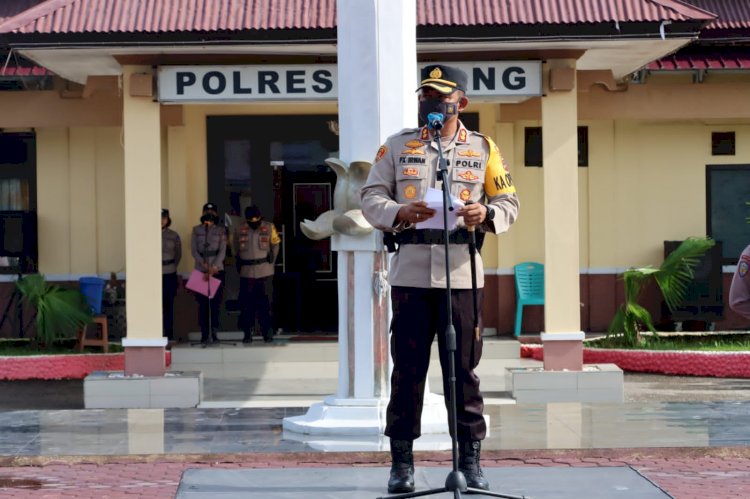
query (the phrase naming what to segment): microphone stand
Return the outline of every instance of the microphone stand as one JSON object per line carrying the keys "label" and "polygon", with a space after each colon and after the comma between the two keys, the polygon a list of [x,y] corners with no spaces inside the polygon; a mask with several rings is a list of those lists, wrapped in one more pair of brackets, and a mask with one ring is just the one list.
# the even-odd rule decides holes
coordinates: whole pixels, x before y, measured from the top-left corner
{"label": "microphone stand", "polygon": [[[452,470],[446,478],[444,487],[380,497],[377,499],[400,499],[440,494],[447,492],[452,492],[455,499],[461,498],[463,493],[474,494],[511,499],[525,499],[524,496],[507,495],[475,488],[468,487],[464,473],[459,468],[458,463],[459,457],[458,452],[456,382],[456,358],[457,346],[456,334],[452,316],[452,300],[450,274],[448,212],[453,209],[450,197],[449,174],[440,139],[440,131],[443,126],[442,119],[428,122],[428,127],[434,131],[433,140],[436,145],[438,153],[438,179],[442,182],[445,263],[446,281],[446,315],[448,323],[445,330],[445,341],[449,364],[449,382],[450,400],[449,421],[452,449]],[[478,335],[477,300],[476,292],[474,296],[475,328],[475,334]],[[475,289],[476,284],[474,255],[472,253],[472,284]]]}

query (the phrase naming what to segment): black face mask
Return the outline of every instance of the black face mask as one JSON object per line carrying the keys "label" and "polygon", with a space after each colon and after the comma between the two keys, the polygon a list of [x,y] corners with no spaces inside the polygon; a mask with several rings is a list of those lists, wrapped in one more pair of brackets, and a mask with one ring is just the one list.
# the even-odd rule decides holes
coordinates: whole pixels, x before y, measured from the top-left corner
{"label": "black face mask", "polygon": [[422,100],[419,103],[419,115],[425,124],[428,122],[427,116],[431,113],[441,113],[444,117],[444,121],[448,121],[453,116],[458,115],[458,103],[452,102],[444,102],[436,98],[432,98],[428,99]]}
{"label": "black face mask", "polygon": [[252,222],[249,220],[247,220],[247,222],[250,228],[254,230],[256,230],[260,227],[261,223],[261,221],[256,221]]}
{"label": "black face mask", "polygon": [[205,213],[207,214],[202,215],[200,219],[201,223],[210,222],[217,224],[219,220],[218,216],[214,215],[210,213]]}

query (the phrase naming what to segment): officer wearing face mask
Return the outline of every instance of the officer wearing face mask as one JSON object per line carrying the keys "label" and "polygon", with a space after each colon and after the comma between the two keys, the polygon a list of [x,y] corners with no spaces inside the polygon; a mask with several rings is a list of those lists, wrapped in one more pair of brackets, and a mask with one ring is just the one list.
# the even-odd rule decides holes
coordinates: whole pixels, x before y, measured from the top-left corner
{"label": "officer wearing face mask", "polygon": [[261,212],[257,206],[248,206],[244,213],[246,221],[234,230],[233,247],[240,276],[240,285],[239,298],[241,313],[239,319],[239,324],[244,333],[243,343],[252,343],[252,335],[257,317],[265,343],[273,342],[273,329],[270,310],[273,289],[272,284],[274,272],[274,264],[279,251],[280,238],[273,224],[262,219]]}
{"label": "officer wearing face mask", "polygon": [[[445,396],[450,395],[448,354],[443,337],[446,328],[446,268],[443,230],[420,228],[419,223],[444,213],[431,208],[422,200],[428,188],[442,188],[438,179],[438,138],[447,163],[451,194],[467,204],[456,211],[460,226],[449,235],[452,322],[456,332],[456,387],[459,464],[469,487],[486,490],[490,487],[479,466],[481,442],[486,436],[483,399],[475,370],[481,357],[482,337],[474,331],[474,311],[468,226],[476,227],[477,246],[484,232],[500,233],[506,231],[518,216],[519,202],[511,177],[503,162],[498,148],[490,137],[468,130],[457,117],[468,106],[466,73],[459,68],[433,63],[422,70],[419,90],[419,114],[426,124],[430,113],[443,114],[442,127],[430,126],[404,130],[390,137],[378,150],[367,180],[361,191],[362,211],[366,219],[394,241],[388,249],[394,251],[389,276],[392,303],[391,352],[394,366],[391,379],[391,396],[387,409],[385,434],[390,437],[392,463],[388,489],[389,493],[405,493],[414,491],[413,441],[421,435],[420,423],[426,375],[429,365],[431,344],[437,333]],[[479,253],[475,258],[478,310],[482,310],[483,266]]]}
{"label": "officer wearing face mask", "polygon": [[[205,274],[207,280],[210,275],[224,282],[224,263],[227,241],[226,230],[219,222],[217,207],[214,203],[209,202],[204,205],[202,210],[201,223],[193,227],[191,235],[191,253],[195,261],[195,268]],[[219,328],[219,315],[224,286],[220,285],[213,298],[209,298],[199,293],[195,293],[199,309],[199,319],[201,330],[201,343],[205,346],[211,341],[218,342],[217,332]]]}

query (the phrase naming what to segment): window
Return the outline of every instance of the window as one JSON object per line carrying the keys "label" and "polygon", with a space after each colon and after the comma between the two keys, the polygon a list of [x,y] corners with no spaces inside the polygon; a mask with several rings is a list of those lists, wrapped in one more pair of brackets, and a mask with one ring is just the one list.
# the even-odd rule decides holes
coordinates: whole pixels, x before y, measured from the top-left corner
{"label": "window", "polygon": [[0,273],[33,272],[36,267],[37,254],[36,239],[36,161],[35,138],[33,132],[25,133],[0,133]]}
{"label": "window", "polygon": [[737,263],[740,254],[750,242],[750,226],[747,222],[747,217],[750,217],[750,187],[750,165],[708,165],[706,170],[707,200],[707,229],[708,235],[717,241],[722,242],[722,264],[733,265]]}
{"label": "window", "polygon": [[[526,127],[524,130],[524,164],[528,167],[543,167],[542,127]],[[588,127],[584,126],[579,126],[577,130],[578,162],[578,167],[589,167],[589,150]]]}
{"label": "window", "polygon": [[711,140],[712,155],[716,156],[721,155],[728,155],[732,156],[735,155],[735,132],[713,132]]}

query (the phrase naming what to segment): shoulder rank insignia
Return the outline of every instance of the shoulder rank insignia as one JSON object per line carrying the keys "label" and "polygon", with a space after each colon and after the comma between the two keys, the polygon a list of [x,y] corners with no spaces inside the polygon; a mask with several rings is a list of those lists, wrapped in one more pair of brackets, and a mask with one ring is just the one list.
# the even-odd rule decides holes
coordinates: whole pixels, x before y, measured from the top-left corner
{"label": "shoulder rank insignia", "polygon": [[401,173],[405,176],[417,176],[419,173],[418,169],[410,167],[411,168],[404,168]]}
{"label": "shoulder rank insignia", "polygon": [[425,153],[424,151],[417,149],[407,149],[401,152],[403,153],[400,154],[417,155],[424,155]]}
{"label": "shoulder rank insignia", "polygon": [[413,149],[416,148],[424,147],[425,146],[424,142],[414,139],[416,140],[411,140],[404,144],[405,147]]}
{"label": "shoulder rank insignia", "polygon": [[481,153],[470,149],[463,151],[459,151],[456,153],[460,156],[469,157],[481,157]]}
{"label": "shoulder rank insignia", "polygon": [[456,175],[463,180],[470,181],[474,181],[478,179],[479,179],[479,177],[468,170],[465,171]]}
{"label": "shoulder rank insignia", "polygon": [[374,163],[376,163],[387,153],[388,149],[385,145],[382,145],[378,150],[375,158]]}

